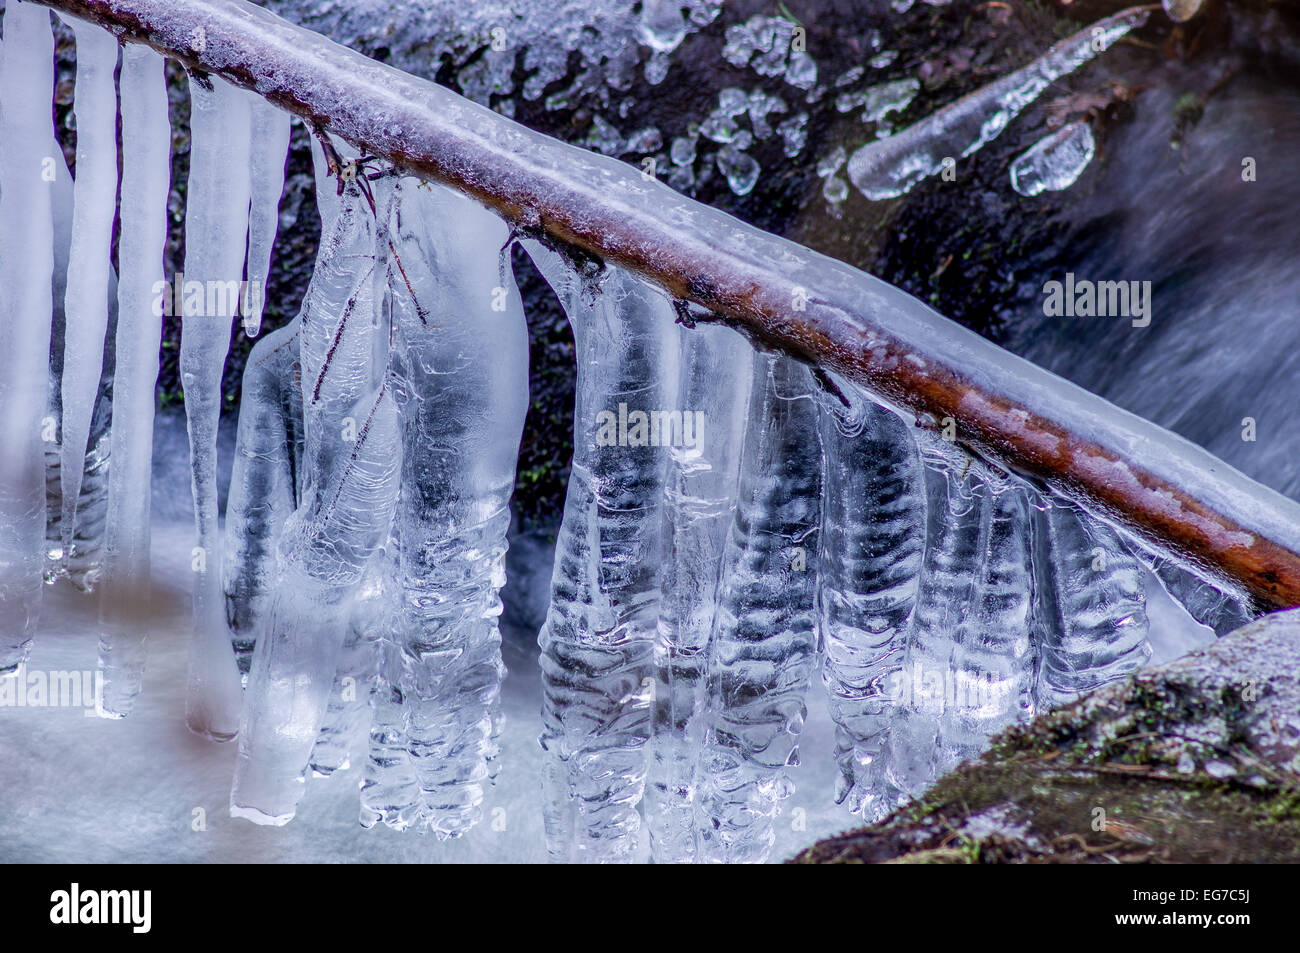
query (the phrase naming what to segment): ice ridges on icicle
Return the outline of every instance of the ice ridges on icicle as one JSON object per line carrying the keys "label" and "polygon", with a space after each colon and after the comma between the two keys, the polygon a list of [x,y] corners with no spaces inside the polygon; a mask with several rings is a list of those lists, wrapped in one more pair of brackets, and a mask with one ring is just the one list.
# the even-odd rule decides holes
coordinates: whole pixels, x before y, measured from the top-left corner
{"label": "ice ridges on icicle", "polygon": [[1061,41],[1030,64],[953,103],[901,131],[861,147],[848,162],[849,179],[870,199],[879,200],[897,197],[957,159],[971,155],[1001,133],[1013,118],[1057,79],[1077,69],[1133,29],[1145,23],[1149,12],[1135,8],[1107,17]]}
{"label": "ice ridges on icicle", "polygon": [[706,729],[701,753],[700,856],[712,862],[750,862],[764,860],[774,841],[773,822],[781,801],[793,791],[785,769],[798,762],[798,742],[806,712],[805,694],[816,660],[817,642],[814,615],[817,541],[821,484],[820,447],[812,378],[807,368],[788,358],[757,354],[741,463],[735,515],[727,545],[709,660]]}
{"label": "ice ridges on icicle", "polygon": [[275,570],[275,548],[283,525],[302,500],[303,398],[299,355],[301,316],[260,340],[250,352],[244,371],[235,453],[226,510],[224,576],[226,618],[241,676],[247,677],[253,649],[265,617]]}
{"label": "ice ridges on icicle", "polygon": [[548,852],[554,860],[605,861],[632,860],[638,845],[650,723],[653,649],[657,624],[661,510],[666,453],[647,435],[649,413],[669,406],[661,389],[668,378],[664,364],[674,310],[660,294],[624,272],[610,270],[595,288],[596,276],[582,276],[556,253],[530,242],[525,245],[568,313],[575,337],[578,377],[574,421],[574,456],[554,562],[551,602],[541,634],[543,685],[544,810]]}
{"label": "ice ridges on icicle", "polygon": [[917,447],[902,419],[856,395],[849,412],[827,411],[821,417],[824,475],[818,585],[818,617],[823,645],[823,677],[836,730],[836,757],[841,772],[837,799],[853,813],[872,820],[888,812],[897,796],[885,777],[895,698],[888,679],[902,668],[910,616],[916,600],[925,524],[922,472]]}
{"label": "ice ridges on icicle", "polygon": [[423,826],[442,837],[461,835],[479,820],[485,787],[494,770],[502,666],[498,625],[511,492],[527,403],[528,341],[521,300],[512,276],[498,269],[498,252],[510,237],[502,220],[449,189],[404,178],[394,188],[387,229],[395,253],[390,263],[395,345],[396,398],[402,425],[402,477],[394,529],[397,554],[396,604],[392,636],[400,663],[401,726],[419,791],[418,817]]}
{"label": "ice ridges on icicle", "polygon": [[749,346],[731,330],[702,324],[693,328],[677,327],[677,370],[674,406],[680,414],[679,441],[670,441],[668,469],[664,490],[664,531],[660,605],[654,653],[655,690],[652,709],[651,756],[644,809],[655,862],[688,862],[696,856],[696,815],[699,784],[698,754],[705,726],[708,656],[725,546],[730,530],[737,489],[740,453],[748,410],[751,379]]}

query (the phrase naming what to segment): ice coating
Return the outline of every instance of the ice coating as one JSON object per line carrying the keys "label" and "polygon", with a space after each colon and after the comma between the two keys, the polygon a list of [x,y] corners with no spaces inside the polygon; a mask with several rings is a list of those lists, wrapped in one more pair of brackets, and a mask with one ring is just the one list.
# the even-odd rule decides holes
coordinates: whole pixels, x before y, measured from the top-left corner
{"label": "ice coating", "polygon": [[836,758],[842,775],[837,799],[866,820],[876,820],[896,804],[898,792],[889,785],[885,772],[896,696],[891,693],[891,677],[901,670],[907,643],[908,623],[917,595],[919,572],[925,537],[925,502],[920,457],[906,424],[894,414],[861,399],[851,412],[824,411],[821,420],[825,465],[818,586],[818,618],[823,650],[823,676],[836,726]]}
{"label": "ice coating", "polygon": [[848,171],[853,184],[871,200],[885,200],[905,193],[918,183],[941,170],[946,160],[969,156],[1000,134],[1016,115],[1043,92],[1054,81],[1083,65],[1147,19],[1147,10],[1130,9],[1104,19],[1059,42],[1028,65],[947,106],[902,131],[863,146],[849,160]]}
{"label": "ice coating", "polygon": [[1095,151],[1095,142],[1090,123],[1080,120],[1069,124],[1041,139],[1012,163],[1009,173],[1013,189],[1023,196],[1033,196],[1045,191],[1058,191],[1071,187],[1092,159]]}
{"label": "ice coating", "polygon": [[276,577],[265,624],[254,651],[239,733],[239,749],[230,806],[232,815],[263,824],[287,824],[302,796],[305,770],[323,722],[352,613],[355,593],[372,558],[386,540],[395,504],[401,459],[400,429],[389,377],[390,316],[386,305],[386,243],[379,240],[376,217],[356,183],[352,183],[322,239],[315,268],[301,310],[300,352],[304,408],[304,481],[301,504],[287,520],[279,539]]}
{"label": "ice coating", "polygon": [[644,809],[655,863],[689,862],[696,856],[697,758],[704,728],[708,648],[714,619],[722,558],[735,504],[741,446],[745,431],[751,382],[749,345],[729,328],[701,326],[677,328],[678,372],[674,409],[680,410],[683,424],[692,424],[692,443],[672,444],[664,495],[665,532],[658,625],[654,653],[656,688],[652,712],[651,760]]}
{"label": "ice coating", "polygon": [[1035,584],[1038,657],[1035,703],[1038,710],[1049,710],[1134,671],[1150,658],[1146,601],[1142,580],[1144,566],[1131,555],[1117,533],[1067,502],[1054,499],[1047,508],[1035,512],[1037,579]]}
{"label": "ice coating", "polygon": [[810,371],[789,357],[754,354],[753,379],[734,518],[727,542],[710,652],[704,742],[700,755],[699,856],[709,862],[762,862],[774,842],[773,824],[781,803],[793,790],[785,768],[798,762],[798,743],[806,712],[805,698],[816,659],[815,580],[821,482],[821,450]]}
{"label": "ice coating", "polygon": [[477,823],[495,755],[500,689],[503,673],[498,626],[511,492],[527,403],[528,336],[520,296],[511,273],[499,271],[497,256],[510,237],[504,221],[452,190],[404,178],[394,187],[388,229],[395,337],[396,394],[403,431],[401,492],[395,518],[399,572],[394,640],[399,650],[403,732],[420,791],[420,823],[441,838],[460,836]]}
{"label": "ice coating", "polygon": [[4,58],[0,68],[0,98],[4,104],[0,127],[0,301],[0,410],[0,557],[0,677],[12,674],[25,659],[39,615],[45,557],[46,500],[42,418],[45,412],[51,325],[54,228],[49,184],[58,171],[45,146],[52,141],[53,40],[48,9],[14,0],[7,5],[4,21]]}
{"label": "ice coating", "polygon": [[638,848],[650,726],[653,655],[658,616],[661,507],[667,458],[665,449],[650,442],[644,417],[669,406],[662,388],[674,375],[667,366],[674,311],[666,299],[638,280],[616,269],[606,274],[597,289],[594,276],[585,279],[556,253],[528,241],[524,246],[561,299],[574,331],[578,373],[574,423],[574,456],[554,562],[551,602],[542,631],[544,791],[548,854],[555,860],[591,862],[632,861]]}
{"label": "ice coating", "polygon": [[291,116],[256,96],[248,94],[250,114],[250,201],[247,254],[247,287],[243,297],[243,318],[245,334],[255,338],[260,332],[267,277],[270,267],[272,249],[279,223],[279,202],[284,187],[285,167],[290,135]]}
{"label": "ice coating", "polygon": [[76,533],[76,509],[81,490],[92,419],[99,391],[109,310],[110,245],[115,207],[117,170],[115,71],[118,53],[117,41],[102,29],[74,19],[77,53],[76,97],[74,104],[78,132],[73,224],[64,309],[65,325],[63,354],[61,467],[62,495],[61,531],[65,561],[72,555]]}
{"label": "ice coating", "polygon": [[225,624],[216,479],[217,429],[221,406],[221,381],[239,300],[248,228],[249,190],[249,96],[221,80],[194,76],[190,77],[192,146],[185,221],[186,251],[183,278],[173,276],[173,295],[180,300],[182,327],[180,367],[189,435],[197,541],[194,557],[194,613],[189,684],[187,691],[187,723],[194,732],[218,740],[230,740],[237,731],[241,701],[239,674]]}

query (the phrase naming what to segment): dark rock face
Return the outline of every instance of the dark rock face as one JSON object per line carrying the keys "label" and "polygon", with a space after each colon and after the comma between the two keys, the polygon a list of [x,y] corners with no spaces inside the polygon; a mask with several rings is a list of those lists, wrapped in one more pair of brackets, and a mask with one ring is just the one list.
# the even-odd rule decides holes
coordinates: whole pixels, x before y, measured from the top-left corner
{"label": "dark rock face", "polygon": [[795,859],[804,863],[887,862],[1300,862],[1300,609],[1269,615],[1186,657],[1108,687],[999,736],[988,754],[941,780],[930,793],[879,824],[817,843]]}

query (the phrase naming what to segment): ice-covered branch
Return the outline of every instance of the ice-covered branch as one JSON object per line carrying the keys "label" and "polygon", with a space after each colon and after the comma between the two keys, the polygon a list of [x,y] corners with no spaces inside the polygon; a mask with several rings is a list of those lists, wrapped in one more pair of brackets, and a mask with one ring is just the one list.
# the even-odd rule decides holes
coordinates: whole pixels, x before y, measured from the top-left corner
{"label": "ice-covered branch", "polygon": [[651,280],[677,299],[692,302],[755,340],[853,380],[930,427],[951,419],[961,444],[990,460],[1052,485],[1147,540],[1240,583],[1265,605],[1300,604],[1300,506],[1242,476],[1203,450],[992,345],[882,281],[696,203],[624,164],[542,136],[437,86],[362,56],[241,0],[42,0],[47,6],[100,23],[124,40],[143,41],[194,70],[213,72],[408,172],[464,191],[525,230],[540,230]]}

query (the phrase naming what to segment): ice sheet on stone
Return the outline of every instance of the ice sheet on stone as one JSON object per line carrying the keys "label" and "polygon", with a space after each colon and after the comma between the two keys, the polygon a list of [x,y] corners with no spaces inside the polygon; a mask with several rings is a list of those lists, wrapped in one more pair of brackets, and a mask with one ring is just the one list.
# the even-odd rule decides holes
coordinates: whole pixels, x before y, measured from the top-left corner
{"label": "ice sheet on stone", "polygon": [[170,174],[171,131],[162,56],[143,46],[132,44],[123,49],[120,81],[122,160],[118,302],[113,418],[105,537],[106,555],[99,604],[100,633],[99,666],[104,678],[104,712],[120,717],[128,714],[140,689],[147,631],[144,621],[149,606],[150,552],[150,491],[156,386],[163,319],[153,309],[162,279]]}
{"label": "ice sheet on stone", "polygon": [[798,743],[806,713],[806,694],[816,660],[815,586],[821,480],[821,450],[810,370],[788,357],[755,353],[749,415],[741,459],[736,511],[726,548],[709,660],[706,728],[700,765],[699,856],[709,862],[761,862],[774,844],[774,819],[792,790],[787,768],[798,763]]}
{"label": "ice sheet on stone", "polygon": [[249,100],[250,118],[250,204],[248,226],[247,265],[247,284],[242,304],[244,330],[249,337],[256,337],[260,331],[272,251],[279,223],[279,203],[284,188],[285,168],[290,136],[291,115],[252,94],[246,94]]}
{"label": "ice sheet on stone", "polygon": [[0,101],[4,101],[0,130],[0,282],[0,426],[0,572],[0,676],[12,674],[25,659],[39,615],[45,558],[46,492],[42,434],[46,405],[50,343],[54,230],[50,186],[57,168],[46,147],[52,141],[53,39],[48,8],[11,0],[4,16],[4,59],[0,69]]}
{"label": "ice sheet on stone", "polygon": [[190,440],[196,529],[194,623],[191,644],[192,663],[187,694],[187,724],[196,733],[219,740],[230,740],[237,731],[241,698],[239,673],[225,624],[216,480],[217,432],[222,400],[221,386],[244,269],[249,203],[249,104],[247,94],[221,80],[202,76],[191,76],[191,146],[185,227],[186,249],[183,283],[172,291],[181,299],[182,334],[180,368]]}
{"label": "ice sheet on stone", "polygon": [[751,349],[746,341],[728,328],[703,326],[677,328],[678,370],[673,404],[677,438],[669,442],[669,462],[664,494],[664,552],[660,584],[661,595],[654,655],[655,685],[652,714],[651,762],[644,810],[655,862],[688,862],[695,857],[698,752],[703,736],[707,680],[708,648],[715,612],[722,558],[738,490],[739,459],[749,404]]}
{"label": "ice sheet on stone", "polygon": [[625,273],[611,269],[597,287],[595,275],[582,276],[555,253],[528,241],[525,247],[565,306],[575,335],[578,380],[574,419],[574,457],[554,564],[551,603],[540,637],[544,683],[543,744],[548,853],[555,860],[610,861],[634,859],[640,840],[639,804],[644,791],[650,718],[653,654],[657,615],[662,496],[667,454],[649,438],[650,413],[666,409],[663,382],[672,378],[664,365],[674,311],[665,298]]}
{"label": "ice sheet on stone", "polygon": [[902,669],[911,612],[916,602],[925,526],[924,485],[919,453],[905,421],[856,394],[855,406],[850,411],[826,409],[820,418],[825,462],[818,586],[818,607],[823,656],[823,677],[836,727],[836,756],[841,776],[837,799],[866,820],[876,820],[895,805],[898,794],[885,775],[894,709],[893,680]]}
{"label": "ice sheet on stone", "polygon": [[389,375],[390,313],[386,303],[386,243],[379,240],[376,216],[355,182],[346,189],[341,208],[322,237],[317,262],[301,310],[300,352],[304,407],[304,481],[301,504],[286,522],[279,541],[276,577],[265,626],[254,651],[240,727],[235,779],[231,797],[231,815],[266,824],[283,824],[292,818],[302,794],[307,764],[324,719],[356,593],[371,560],[387,538],[396,497],[401,457],[398,418]]}
{"label": "ice sheet on stone", "polygon": [[1136,7],[1103,19],[1059,42],[1028,65],[947,106],[902,131],[863,146],[850,159],[848,169],[853,184],[871,200],[883,200],[904,194],[919,182],[940,171],[946,162],[973,154],[998,135],[1020,111],[1037,98],[1053,81],[1077,69],[1131,30],[1145,23],[1148,13]]}

